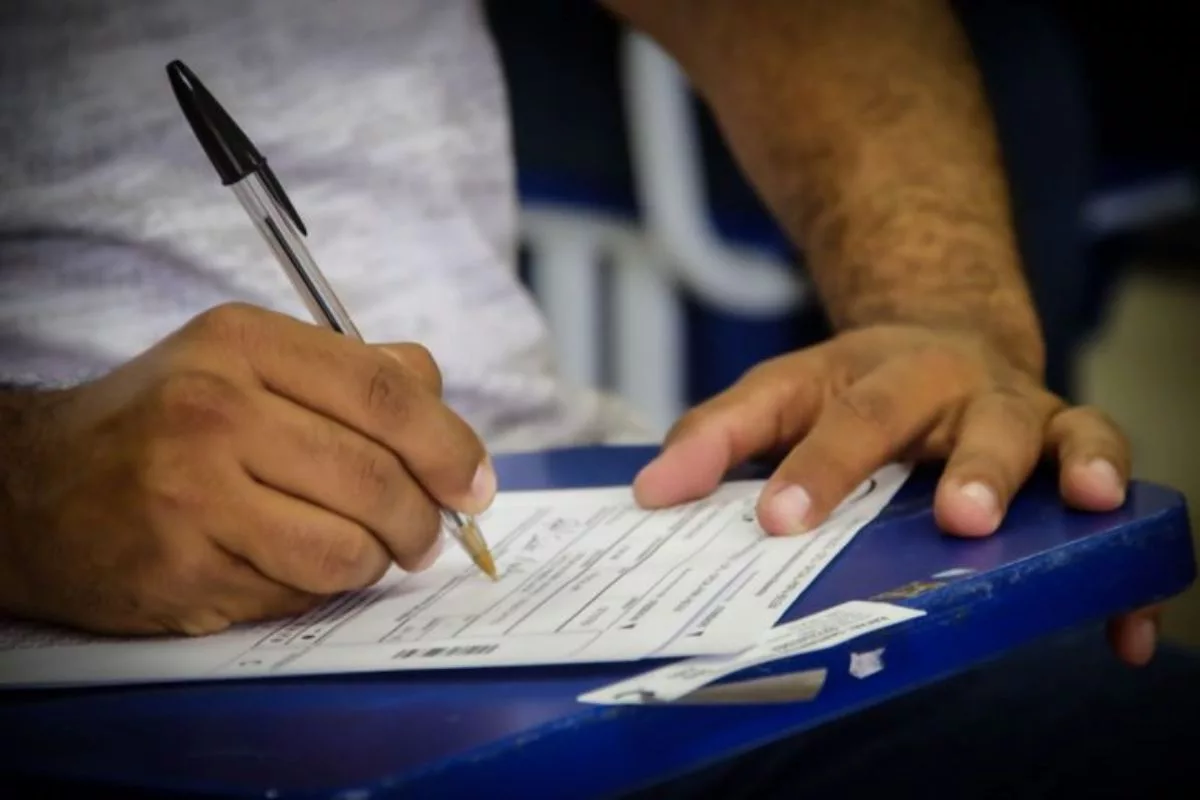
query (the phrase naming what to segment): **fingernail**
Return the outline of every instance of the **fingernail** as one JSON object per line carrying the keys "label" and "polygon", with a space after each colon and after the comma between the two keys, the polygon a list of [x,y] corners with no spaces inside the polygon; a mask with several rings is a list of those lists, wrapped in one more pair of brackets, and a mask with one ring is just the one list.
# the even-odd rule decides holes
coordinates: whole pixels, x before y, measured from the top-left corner
{"label": "fingernail", "polygon": [[780,522],[788,535],[803,533],[806,529],[805,520],[811,506],[811,500],[808,493],[801,487],[797,485],[789,485],[778,491],[769,499],[768,504],[769,513]]}
{"label": "fingernail", "polygon": [[488,507],[491,503],[497,491],[498,482],[496,474],[489,458],[485,458],[476,471],[473,477],[470,489],[471,496],[480,509]]}
{"label": "fingernail", "polygon": [[1089,474],[1090,478],[1096,485],[1113,494],[1119,496],[1123,503],[1125,491],[1124,483],[1119,473],[1113,464],[1103,458],[1096,458],[1084,465],[1083,469]]}
{"label": "fingernail", "polygon": [[1141,618],[1134,621],[1132,635],[1134,648],[1142,659],[1149,660],[1153,655],[1156,646],[1157,634],[1157,624],[1153,619]]}
{"label": "fingernail", "polygon": [[443,552],[444,544],[443,537],[439,535],[435,542],[412,570],[414,572],[420,572],[429,569],[437,560]]}
{"label": "fingernail", "polygon": [[962,486],[959,491],[964,496],[990,517],[994,517],[998,511],[998,500],[994,491],[986,485],[980,482],[972,482]]}

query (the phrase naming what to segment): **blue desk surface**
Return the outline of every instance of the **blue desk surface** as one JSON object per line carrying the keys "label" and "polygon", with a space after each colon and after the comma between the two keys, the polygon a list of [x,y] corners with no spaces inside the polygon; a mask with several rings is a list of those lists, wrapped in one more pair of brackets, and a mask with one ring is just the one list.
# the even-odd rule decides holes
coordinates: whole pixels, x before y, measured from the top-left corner
{"label": "blue desk surface", "polygon": [[[770,672],[826,666],[827,682],[813,701],[759,706],[597,707],[576,703],[578,694],[659,663],[389,674],[167,686],[0,693],[0,771],[9,781],[25,777],[76,780],[129,798],[138,789],[217,797],[299,798],[460,797],[500,786],[521,798],[606,796],[642,786],[823,722],[965,669],[1033,638],[1177,594],[1195,578],[1185,503],[1177,492],[1145,483],[1134,484],[1124,508],[1102,516],[1070,512],[1058,501],[1054,476],[1040,473],[1028,484],[997,535],[982,541],[957,540],[937,532],[929,508],[936,473],[919,470],[879,518],[865,529],[786,615],[790,619],[848,600],[876,597],[923,608],[925,616],[841,646],[761,668]],[[497,466],[506,489],[627,483],[652,452],[638,447],[557,452],[500,459]],[[886,667],[867,679],[852,678],[846,671],[851,646],[859,651],[886,645]],[[933,577],[952,569],[955,577]]]}

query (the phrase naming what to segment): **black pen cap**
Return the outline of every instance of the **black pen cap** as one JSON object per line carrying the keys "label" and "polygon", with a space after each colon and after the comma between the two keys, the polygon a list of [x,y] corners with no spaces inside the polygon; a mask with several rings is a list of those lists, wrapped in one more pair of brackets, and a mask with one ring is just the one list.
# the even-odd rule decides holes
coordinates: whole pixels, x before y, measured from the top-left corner
{"label": "black pen cap", "polygon": [[259,169],[266,162],[249,139],[191,70],[182,61],[174,60],[167,67],[169,79],[180,106],[196,137],[225,185],[233,184]]}
{"label": "black pen cap", "polygon": [[268,190],[301,232],[306,235],[307,231],[302,220],[265,159],[246,135],[217,101],[193,72],[180,59],[168,63],[167,71],[171,85],[179,104],[195,135],[225,186],[236,183],[256,171],[264,182]]}

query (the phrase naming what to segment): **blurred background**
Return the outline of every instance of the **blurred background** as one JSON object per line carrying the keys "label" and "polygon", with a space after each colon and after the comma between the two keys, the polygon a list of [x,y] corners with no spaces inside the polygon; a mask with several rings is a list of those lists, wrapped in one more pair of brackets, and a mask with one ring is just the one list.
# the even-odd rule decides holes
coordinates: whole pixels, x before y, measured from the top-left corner
{"label": "blurred background", "polygon": [[[523,220],[522,274],[550,318],[567,376],[618,391],[663,431],[683,408],[729,386],[750,364],[815,340],[828,329],[804,277],[803,262],[760,205],[674,65],[653,44],[623,29],[591,0],[488,0],[488,11],[509,83]],[[1162,2],[1144,0],[1136,6],[1065,0],[964,0],[957,5],[982,69],[1004,146],[1021,246],[1046,332],[1051,387],[1076,401],[1099,404],[1123,425],[1134,445],[1137,477],[1173,485],[1188,495],[1194,529],[1200,529],[1200,368],[1200,243],[1196,95],[1200,67],[1181,19]],[[1169,607],[1165,634],[1200,645],[1200,588]]]}

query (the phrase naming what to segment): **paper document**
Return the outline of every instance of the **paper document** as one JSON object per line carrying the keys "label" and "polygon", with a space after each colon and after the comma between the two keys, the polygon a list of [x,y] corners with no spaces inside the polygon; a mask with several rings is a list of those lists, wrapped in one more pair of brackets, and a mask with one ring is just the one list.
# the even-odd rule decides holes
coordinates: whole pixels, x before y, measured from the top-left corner
{"label": "paper document", "polygon": [[635,505],[629,487],[501,493],[479,521],[495,556],[500,575],[498,583],[484,577],[461,550],[450,546],[432,569],[411,575],[394,570],[370,590],[338,596],[308,614],[286,622],[243,626],[204,638],[100,639],[19,624],[0,627],[0,685],[48,685],[190,680],[351,672],[595,662],[736,652],[756,643],[864,525],[879,514],[910,474],[906,465],[888,465],[863,484],[820,529],[800,537],[765,537],[753,513],[762,482],[728,482],[708,498],[671,509],[647,511]]}
{"label": "paper document", "polygon": [[670,702],[681,698],[715,681],[745,669],[781,659],[836,646],[862,635],[911,619],[924,616],[924,611],[890,604],[865,601],[852,601],[774,628],[757,645],[737,654],[695,658],[662,667],[581,695],[578,701],[595,704],[636,704]]}

